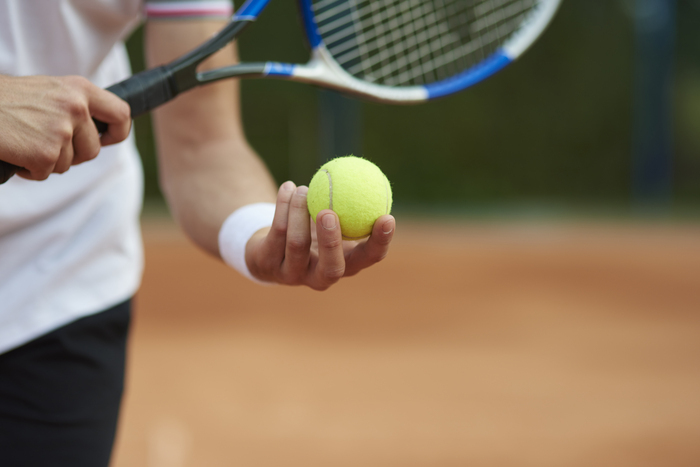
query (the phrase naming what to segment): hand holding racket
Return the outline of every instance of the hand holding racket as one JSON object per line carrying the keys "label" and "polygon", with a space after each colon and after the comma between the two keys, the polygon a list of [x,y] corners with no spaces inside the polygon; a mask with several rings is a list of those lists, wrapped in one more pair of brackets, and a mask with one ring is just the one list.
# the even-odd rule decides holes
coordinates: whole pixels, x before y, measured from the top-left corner
{"label": "hand holding racket", "polygon": [[[12,154],[13,162],[21,164],[23,168],[7,163],[0,164],[0,180],[4,181],[16,172],[29,179],[44,180],[52,173],[62,173],[74,165],[93,159],[100,152],[100,147],[120,142],[128,136],[131,124],[130,110],[123,100],[91,83],[87,79],[76,76],[55,77],[51,76],[28,76],[20,77],[0,76],[0,127],[2,131],[0,138],[0,155]],[[99,135],[92,120],[91,114],[111,123],[109,131]]]}
{"label": "hand holding racket", "polygon": [[[397,0],[300,0],[299,5],[308,41],[312,48],[310,61],[305,65],[273,62],[242,63],[214,70],[197,72],[200,63],[232,41],[261,14],[271,0],[246,0],[225,28],[203,45],[169,64],[137,74],[107,89],[129,103],[132,119],[169,101],[179,94],[195,87],[228,78],[281,78],[318,85],[376,101],[401,104],[418,103],[455,93],[486,79],[516,59],[541,35],[557,10],[560,0],[435,0],[431,1]],[[0,166],[0,184],[17,171],[4,162]],[[109,126],[96,120],[98,130],[103,134]]]}

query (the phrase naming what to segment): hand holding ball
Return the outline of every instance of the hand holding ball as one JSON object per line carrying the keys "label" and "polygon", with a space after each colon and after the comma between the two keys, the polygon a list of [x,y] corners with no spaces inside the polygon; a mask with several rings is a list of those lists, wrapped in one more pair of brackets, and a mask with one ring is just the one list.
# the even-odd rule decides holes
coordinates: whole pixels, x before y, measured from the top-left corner
{"label": "hand holding ball", "polygon": [[390,213],[392,202],[392,194],[389,181],[377,166],[368,160],[352,156],[338,158],[330,161],[321,167],[311,180],[307,197],[309,212],[314,222],[319,212],[325,209],[332,209],[339,217],[342,235],[344,240],[358,240],[370,235],[375,221],[383,215]]}

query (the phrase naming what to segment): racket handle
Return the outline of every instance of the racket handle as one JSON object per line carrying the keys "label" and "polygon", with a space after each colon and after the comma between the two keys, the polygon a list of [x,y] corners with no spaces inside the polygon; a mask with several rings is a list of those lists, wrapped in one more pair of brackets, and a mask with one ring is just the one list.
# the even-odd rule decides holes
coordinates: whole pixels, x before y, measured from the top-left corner
{"label": "racket handle", "polygon": [[21,169],[20,167],[4,161],[0,161],[0,184],[4,184],[7,181]]}
{"label": "racket handle", "polygon": [[[113,93],[128,103],[131,110],[131,117],[134,118],[150,111],[174,98],[178,93],[174,84],[172,72],[164,66],[144,71],[133,76],[106,89]],[[94,120],[99,133],[105,133],[109,125],[98,120]]]}

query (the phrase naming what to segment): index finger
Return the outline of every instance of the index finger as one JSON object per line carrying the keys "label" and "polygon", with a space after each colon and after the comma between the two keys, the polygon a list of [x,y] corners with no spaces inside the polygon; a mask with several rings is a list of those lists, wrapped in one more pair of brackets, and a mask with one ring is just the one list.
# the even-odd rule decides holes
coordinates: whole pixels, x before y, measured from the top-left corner
{"label": "index finger", "polygon": [[103,146],[114,144],[122,141],[127,138],[131,127],[131,110],[128,104],[123,100],[111,92],[99,88],[95,86],[90,88],[88,95],[88,104],[91,116],[96,120],[106,123],[108,126],[107,131],[102,134],[100,139]]}

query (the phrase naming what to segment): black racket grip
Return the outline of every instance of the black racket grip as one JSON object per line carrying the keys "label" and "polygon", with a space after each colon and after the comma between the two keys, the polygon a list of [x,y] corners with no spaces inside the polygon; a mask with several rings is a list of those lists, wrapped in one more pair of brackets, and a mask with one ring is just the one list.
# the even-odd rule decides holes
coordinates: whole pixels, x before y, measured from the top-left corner
{"label": "black racket grip", "polygon": [[4,161],[0,161],[0,184],[3,184],[7,181],[18,172],[21,168],[17,166],[10,163]]}
{"label": "black racket grip", "polygon": [[[153,109],[173,99],[177,94],[172,78],[173,78],[172,72],[164,66],[144,71],[133,76],[106,89],[113,93],[128,103],[131,110],[131,117],[134,118],[148,112]],[[98,120],[94,120],[99,133],[105,133],[109,125]]]}

